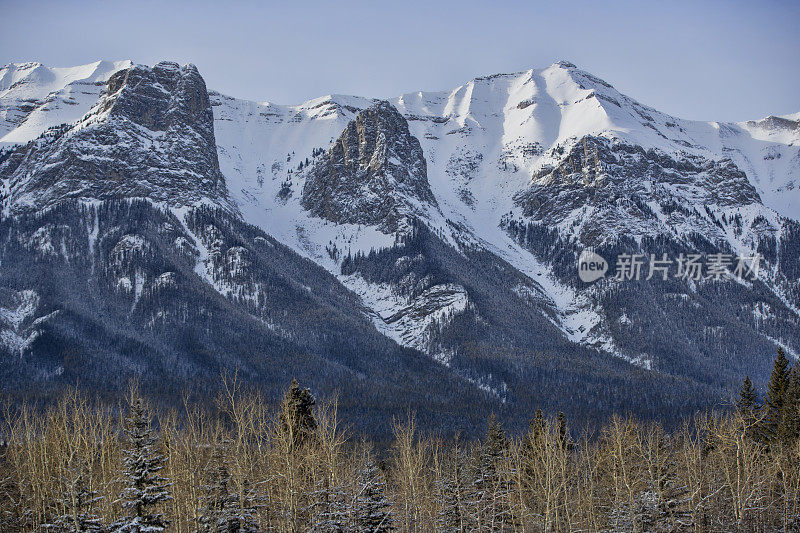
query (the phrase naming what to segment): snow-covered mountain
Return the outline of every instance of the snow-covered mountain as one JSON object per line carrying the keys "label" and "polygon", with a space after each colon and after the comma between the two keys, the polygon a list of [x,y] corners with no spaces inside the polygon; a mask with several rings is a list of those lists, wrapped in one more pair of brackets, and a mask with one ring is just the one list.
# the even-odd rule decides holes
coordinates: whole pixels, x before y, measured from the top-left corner
{"label": "snow-covered mountain", "polygon": [[111,75],[120,70],[132,67],[131,61],[99,61],[91,64],[68,68],[50,68],[38,63],[9,64],[0,69],[0,146],[27,142],[51,127],[79,120],[97,101]]}
{"label": "snow-covered mountain", "polygon": [[[207,90],[195,67],[164,63],[151,67],[103,62],[71,69],[50,69],[37,64],[9,65],[0,70],[2,222],[9,237],[0,255],[5,349],[27,361],[31,379],[52,380],[66,371],[36,339],[45,332],[58,345],[59,315],[74,306],[76,294],[46,295],[41,281],[13,263],[56,269],[63,262],[98,294],[113,294],[115,312],[103,301],[81,306],[84,318],[101,307],[115,330],[138,313],[142,316],[116,333],[147,345],[145,360],[157,360],[167,352],[191,374],[198,372],[197,348],[225,368],[223,352],[258,345],[212,326],[222,315],[184,302],[210,298],[255,322],[271,346],[288,342],[317,360],[294,361],[316,380],[330,380],[331,364],[355,378],[405,374],[401,390],[416,380],[451,382],[428,400],[445,406],[453,394],[473,394],[521,419],[536,405],[555,406],[584,415],[629,407],[651,416],[669,405],[681,410],[723,398],[744,373],[765,376],[776,342],[800,353],[800,114],[735,124],[690,121],[668,116],[623,95],[606,82],[566,62],[524,72],[477,78],[451,91],[407,94],[388,101],[332,94],[293,106],[245,101]],[[576,258],[588,247],[612,261],[620,254],[763,255],[759,279],[686,279],[580,282]],[[266,357],[250,357],[253,379],[285,374],[285,369]],[[192,330],[191,349],[155,332],[169,326]],[[77,267],[75,254],[88,253],[90,260]],[[576,392],[556,397],[565,386]]]}
{"label": "snow-covered mountain", "polygon": [[[545,69],[476,79],[449,92],[406,94],[390,102],[408,120],[410,132],[420,142],[427,166],[427,177],[434,197],[423,218],[447,242],[461,247],[465,243],[486,248],[535,282],[537,292],[558,312],[560,327],[569,338],[614,350],[613,339],[603,332],[604,317],[589,304],[572,271],[561,281],[546,258],[540,260],[515,239],[508,227],[534,221],[583,246],[600,246],[627,237],[670,237],[682,242],[697,233],[714,243],[723,242],[737,253],[755,251],[761,238],[782,234],[786,220],[798,220],[800,201],[793,183],[800,174],[800,147],[795,145],[799,122],[775,117],[755,123],[726,124],[685,121],[660,113],[620,94],[607,83],[562,61]],[[340,257],[390,245],[390,238],[380,236],[378,224],[348,225],[341,214],[323,220],[303,208],[301,197],[308,178],[330,163],[316,158],[372,101],[332,95],[294,107],[246,103],[212,93],[221,165],[231,191],[247,220],[270,231],[281,232],[281,240],[338,274]],[[409,303],[403,299],[395,301],[380,288],[349,277],[344,280],[386,318]],[[719,228],[716,217],[741,219],[741,228]],[[353,204],[353,215],[361,215],[361,208]],[[396,187],[384,195],[399,194]]]}

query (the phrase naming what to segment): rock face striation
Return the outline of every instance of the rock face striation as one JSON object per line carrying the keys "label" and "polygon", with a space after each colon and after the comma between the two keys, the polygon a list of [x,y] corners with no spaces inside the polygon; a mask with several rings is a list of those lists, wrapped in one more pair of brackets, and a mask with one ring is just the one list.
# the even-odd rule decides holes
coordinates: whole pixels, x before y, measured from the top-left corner
{"label": "rock face striation", "polygon": [[7,184],[6,210],[12,212],[47,207],[67,198],[101,200],[139,197],[177,205],[189,205],[211,201],[221,205],[226,199],[225,181],[220,171],[214,135],[213,115],[204,81],[193,65],[180,66],[175,63],[163,62],[151,67],[138,65],[117,72],[109,78],[106,92],[88,114],[75,124],[56,127],[47,131],[39,138],[12,150],[0,165],[0,176]]}
{"label": "rock face striation", "polygon": [[[485,410],[497,403],[463,379],[453,376],[425,354],[401,347],[375,330],[360,299],[323,268],[302,257],[260,229],[243,222],[228,194],[219,166],[212,109],[204,81],[194,66],[163,62],[153,67],[138,65],[118,70],[108,78],[106,90],[78,122],[50,128],[34,139],[0,151],[0,189],[3,215],[0,220],[0,377],[3,391],[21,398],[46,388],[54,390],[77,383],[99,392],[120,391],[133,376],[168,402],[176,400],[189,383],[199,396],[212,395],[221,373],[232,371],[275,397],[294,376],[314,386],[321,394],[341,394],[353,408],[347,410],[356,424],[368,431],[374,421],[363,415],[373,402],[384,410],[398,399],[421,408],[454,404],[462,395]],[[431,398],[428,391],[449,382],[439,399]]]}
{"label": "rock face striation", "polygon": [[[190,382],[198,394],[212,395],[220,373],[239,369],[239,376],[274,396],[295,376],[323,396],[339,392],[342,409],[360,430],[386,432],[373,424],[416,409],[426,425],[452,430],[468,428],[494,410],[522,429],[536,407],[563,411],[579,425],[621,410],[673,423],[698,408],[726,401],[746,373],[765,381],[777,343],[793,354],[800,352],[800,145],[799,114],[735,124],[681,120],[640,104],[567,61],[520,73],[480,77],[448,92],[407,94],[387,101],[331,94],[293,107],[244,101],[208,91],[196,67],[164,62],[153,67],[100,61],[71,69],[51,69],[35,63],[0,68],[0,380],[3,392],[18,395],[80,383],[102,392],[114,392],[135,375],[173,401]],[[675,259],[692,254],[731,258],[718,276],[680,277]],[[579,280],[576,261],[586,249],[608,261],[608,275],[590,284]],[[736,280],[734,257],[762,255],[759,277]],[[639,279],[615,277],[619,258],[641,259]],[[648,268],[666,255],[672,261],[668,275],[648,276]]]}
{"label": "rock face striation", "polygon": [[411,218],[421,215],[424,211],[438,208],[428,182],[426,162],[419,141],[410,133],[407,121],[390,103],[381,101],[359,113],[346,127],[334,144],[315,164],[308,177],[302,192],[302,205],[313,214],[334,222],[377,226],[383,232],[390,233],[409,228]]}
{"label": "rock face striation", "polygon": [[665,233],[664,218],[655,214],[666,209],[671,225],[688,227],[708,224],[691,213],[697,206],[712,205],[725,209],[762,203],[760,196],[745,174],[729,160],[719,161],[691,154],[673,155],[657,150],[596,136],[586,136],[574,143],[571,149],[553,165],[546,165],[532,175],[532,183],[514,196],[515,206],[522,209],[522,217],[528,221],[556,228],[578,212],[590,214],[579,219],[579,238],[582,246],[599,246],[613,241],[621,234],[656,237]]}

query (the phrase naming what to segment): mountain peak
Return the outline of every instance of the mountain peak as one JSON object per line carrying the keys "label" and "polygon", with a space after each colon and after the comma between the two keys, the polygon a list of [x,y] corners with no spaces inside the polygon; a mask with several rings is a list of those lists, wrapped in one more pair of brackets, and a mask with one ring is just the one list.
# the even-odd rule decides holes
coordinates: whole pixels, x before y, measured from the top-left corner
{"label": "mountain peak", "polygon": [[315,215],[339,223],[377,225],[386,234],[410,227],[409,219],[423,210],[438,208],[427,179],[427,167],[419,140],[410,133],[407,121],[390,102],[379,100],[359,113],[347,126],[335,143],[314,166],[303,189],[302,205]]}
{"label": "mountain peak", "polygon": [[[294,363],[318,370],[320,382],[349,388],[349,378],[377,386],[375,364],[393,365],[386,379],[415,385],[434,369],[503,401],[522,418],[542,399],[581,383],[581,405],[616,396],[621,405],[659,405],[627,385],[642,376],[688,383],[716,398],[744,372],[764,372],[776,341],[800,352],[799,225],[764,205],[769,198],[797,216],[799,146],[786,136],[799,117],[770,117],[757,126],[680,120],[642,105],[566,60],[540,69],[476,78],[448,91],[409,93],[388,102],[333,94],[293,106],[262,104],[209,94],[195,66],[163,61],[153,66],[101,62],[65,70],[32,64],[2,72],[8,91],[0,94],[0,126],[10,128],[0,155],[0,280],[0,353],[11,345],[11,371],[66,385],[80,369],[58,352],[64,345],[91,358],[102,378],[120,368],[118,383],[129,369],[169,385],[175,376],[206,377],[219,366],[247,362],[252,379],[284,379]],[[762,276],[741,280],[708,278],[676,275],[680,254],[696,252],[712,256],[763,254]],[[645,280],[647,259],[634,279],[609,276],[589,286],[577,275],[578,259],[588,247],[607,260],[670,256],[670,272]],[[667,405],[692,405],[666,384]],[[625,373],[624,360],[653,371]],[[404,375],[404,363],[423,370]],[[401,351],[378,333],[409,349]]]}
{"label": "mountain peak", "polygon": [[23,70],[35,68],[39,66],[44,66],[39,62],[24,62],[18,63],[12,61],[0,67],[0,70],[5,70],[16,69]]}
{"label": "mountain peak", "polygon": [[129,69],[133,64],[130,60],[118,61],[100,61],[72,67],[48,67],[38,62],[11,63],[0,69],[0,144],[18,144],[25,143],[37,137],[49,128],[77,121],[95,104],[110,77],[120,70]]}
{"label": "mountain peak", "polygon": [[553,63],[553,66],[557,66],[568,69],[573,68],[577,68],[575,64],[569,61],[564,60],[560,60]]}
{"label": "mountain peak", "polygon": [[131,60],[115,61],[100,60],[87,64],[69,67],[49,67],[37,62],[10,63],[0,68],[0,93],[8,97],[7,91],[17,89],[28,97],[35,97],[40,98],[52,92],[64,89],[67,85],[77,82],[95,83],[104,82],[115,72],[122,69],[130,68],[133,64]]}
{"label": "mountain peak", "polygon": [[[108,78],[106,93],[101,95],[95,107],[76,124],[57,126],[41,139],[13,148],[10,157],[0,165],[0,178],[11,178],[10,202],[5,207],[18,211],[52,205],[66,198],[96,200],[144,197],[177,205],[186,205],[211,202],[226,205],[226,190],[218,162],[211,105],[204,81],[193,65],[180,66],[171,62],[161,62],[154,66],[136,65],[118,70]],[[95,71],[102,66],[101,62],[92,65]]]}

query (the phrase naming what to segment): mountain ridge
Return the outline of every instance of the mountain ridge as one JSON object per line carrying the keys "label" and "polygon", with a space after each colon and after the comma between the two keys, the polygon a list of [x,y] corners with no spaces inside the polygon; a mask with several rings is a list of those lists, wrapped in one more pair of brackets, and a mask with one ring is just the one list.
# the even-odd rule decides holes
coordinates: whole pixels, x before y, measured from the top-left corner
{"label": "mountain ridge", "polygon": [[[35,280],[14,269],[14,260],[57,270],[75,261],[74,250],[89,250],[89,272],[70,273],[108,297],[108,304],[93,300],[97,312],[119,317],[142,312],[137,331],[107,323],[118,335],[133,335],[150,362],[166,352],[190,372],[209,372],[190,349],[158,334],[166,324],[190,332],[193,346],[223,368],[226,360],[216,350],[247,345],[226,333],[209,334],[207,329],[227,307],[252,319],[267,355],[253,359],[253,378],[275,384],[272,350],[282,342],[305,354],[297,361],[326,361],[358,380],[370,376],[370,360],[358,343],[377,349],[376,377],[389,362],[418,354],[401,367],[412,384],[420,371],[447,378],[450,402],[457,390],[519,418],[540,403],[576,411],[600,397],[603,412],[633,392],[614,388],[633,379],[672,384],[637,403],[640,412],[658,412],[671,386],[680,391],[680,409],[722,399],[745,372],[757,376],[769,366],[776,342],[795,355],[800,349],[800,229],[792,200],[800,167],[792,116],[738,124],[678,120],[626,97],[605,82],[565,61],[540,69],[476,78],[452,91],[409,93],[387,101],[330,94],[295,106],[251,102],[208,91],[196,67],[164,62],[152,67],[123,64],[69,108],[86,109],[81,118],[64,124],[38,110],[60,99],[37,101],[4,140],[0,163],[4,225],[13,237],[0,258],[0,281],[10,292],[0,305],[8,318],[0,330],[18,366],[29,360],[47,371],[23,373],[51,383],[65,371],[37,341],[50,328],[75,329],[74,296],[68,292],[42,293]],[[588,247],[611,260],[622,254],[763,254],[763,276],[753,281],[688,279],[580,282],[576,274],[576,258]],[[547,396],[560,383],[589,383],[579,406]],[[6,113],[21,113],[17,96],[0,94]],[[23,143],[15,141],[36,133],[38,111],[53,124]],[[187,311],[178,301],[219,302]],[[137,213],[132,223],[120,226],[122,213]],[[110,349],[95,341],[98,355]]]}

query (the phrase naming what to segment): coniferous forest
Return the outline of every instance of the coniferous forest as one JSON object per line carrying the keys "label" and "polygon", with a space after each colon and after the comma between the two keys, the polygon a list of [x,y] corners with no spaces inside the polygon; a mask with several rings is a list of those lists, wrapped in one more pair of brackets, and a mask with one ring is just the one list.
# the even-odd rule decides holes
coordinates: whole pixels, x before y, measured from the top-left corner
{"label": "coniferous forest", "polygon": [[571,427],[563,415],[552,417],[533,412],[528,432],[510,436],[492,416],[482,440],[445,439],[418,431],[413,413],[394,422],[391,442],[372,442],[352,432],[338,417],[336,399],[319,400],[293,380],[279,405],[271,405],[232,377],[221,377],[223,391],[211,408],[186,402],[181,410],[155,410],[135,383],[117,407],[95,401],[74,389],[46,410],[5,403],[0,454],[0,530],[4,532],[38,531],[59,532],[312,532],[623,531],[654,532],[800,531],[800,363],[793,366],[779,349],[766,394],[761,397],[745,377],[736,405],[724,411],[699,413],[677,430],[667,432],[658,424],[613,415],[595,432]]}

